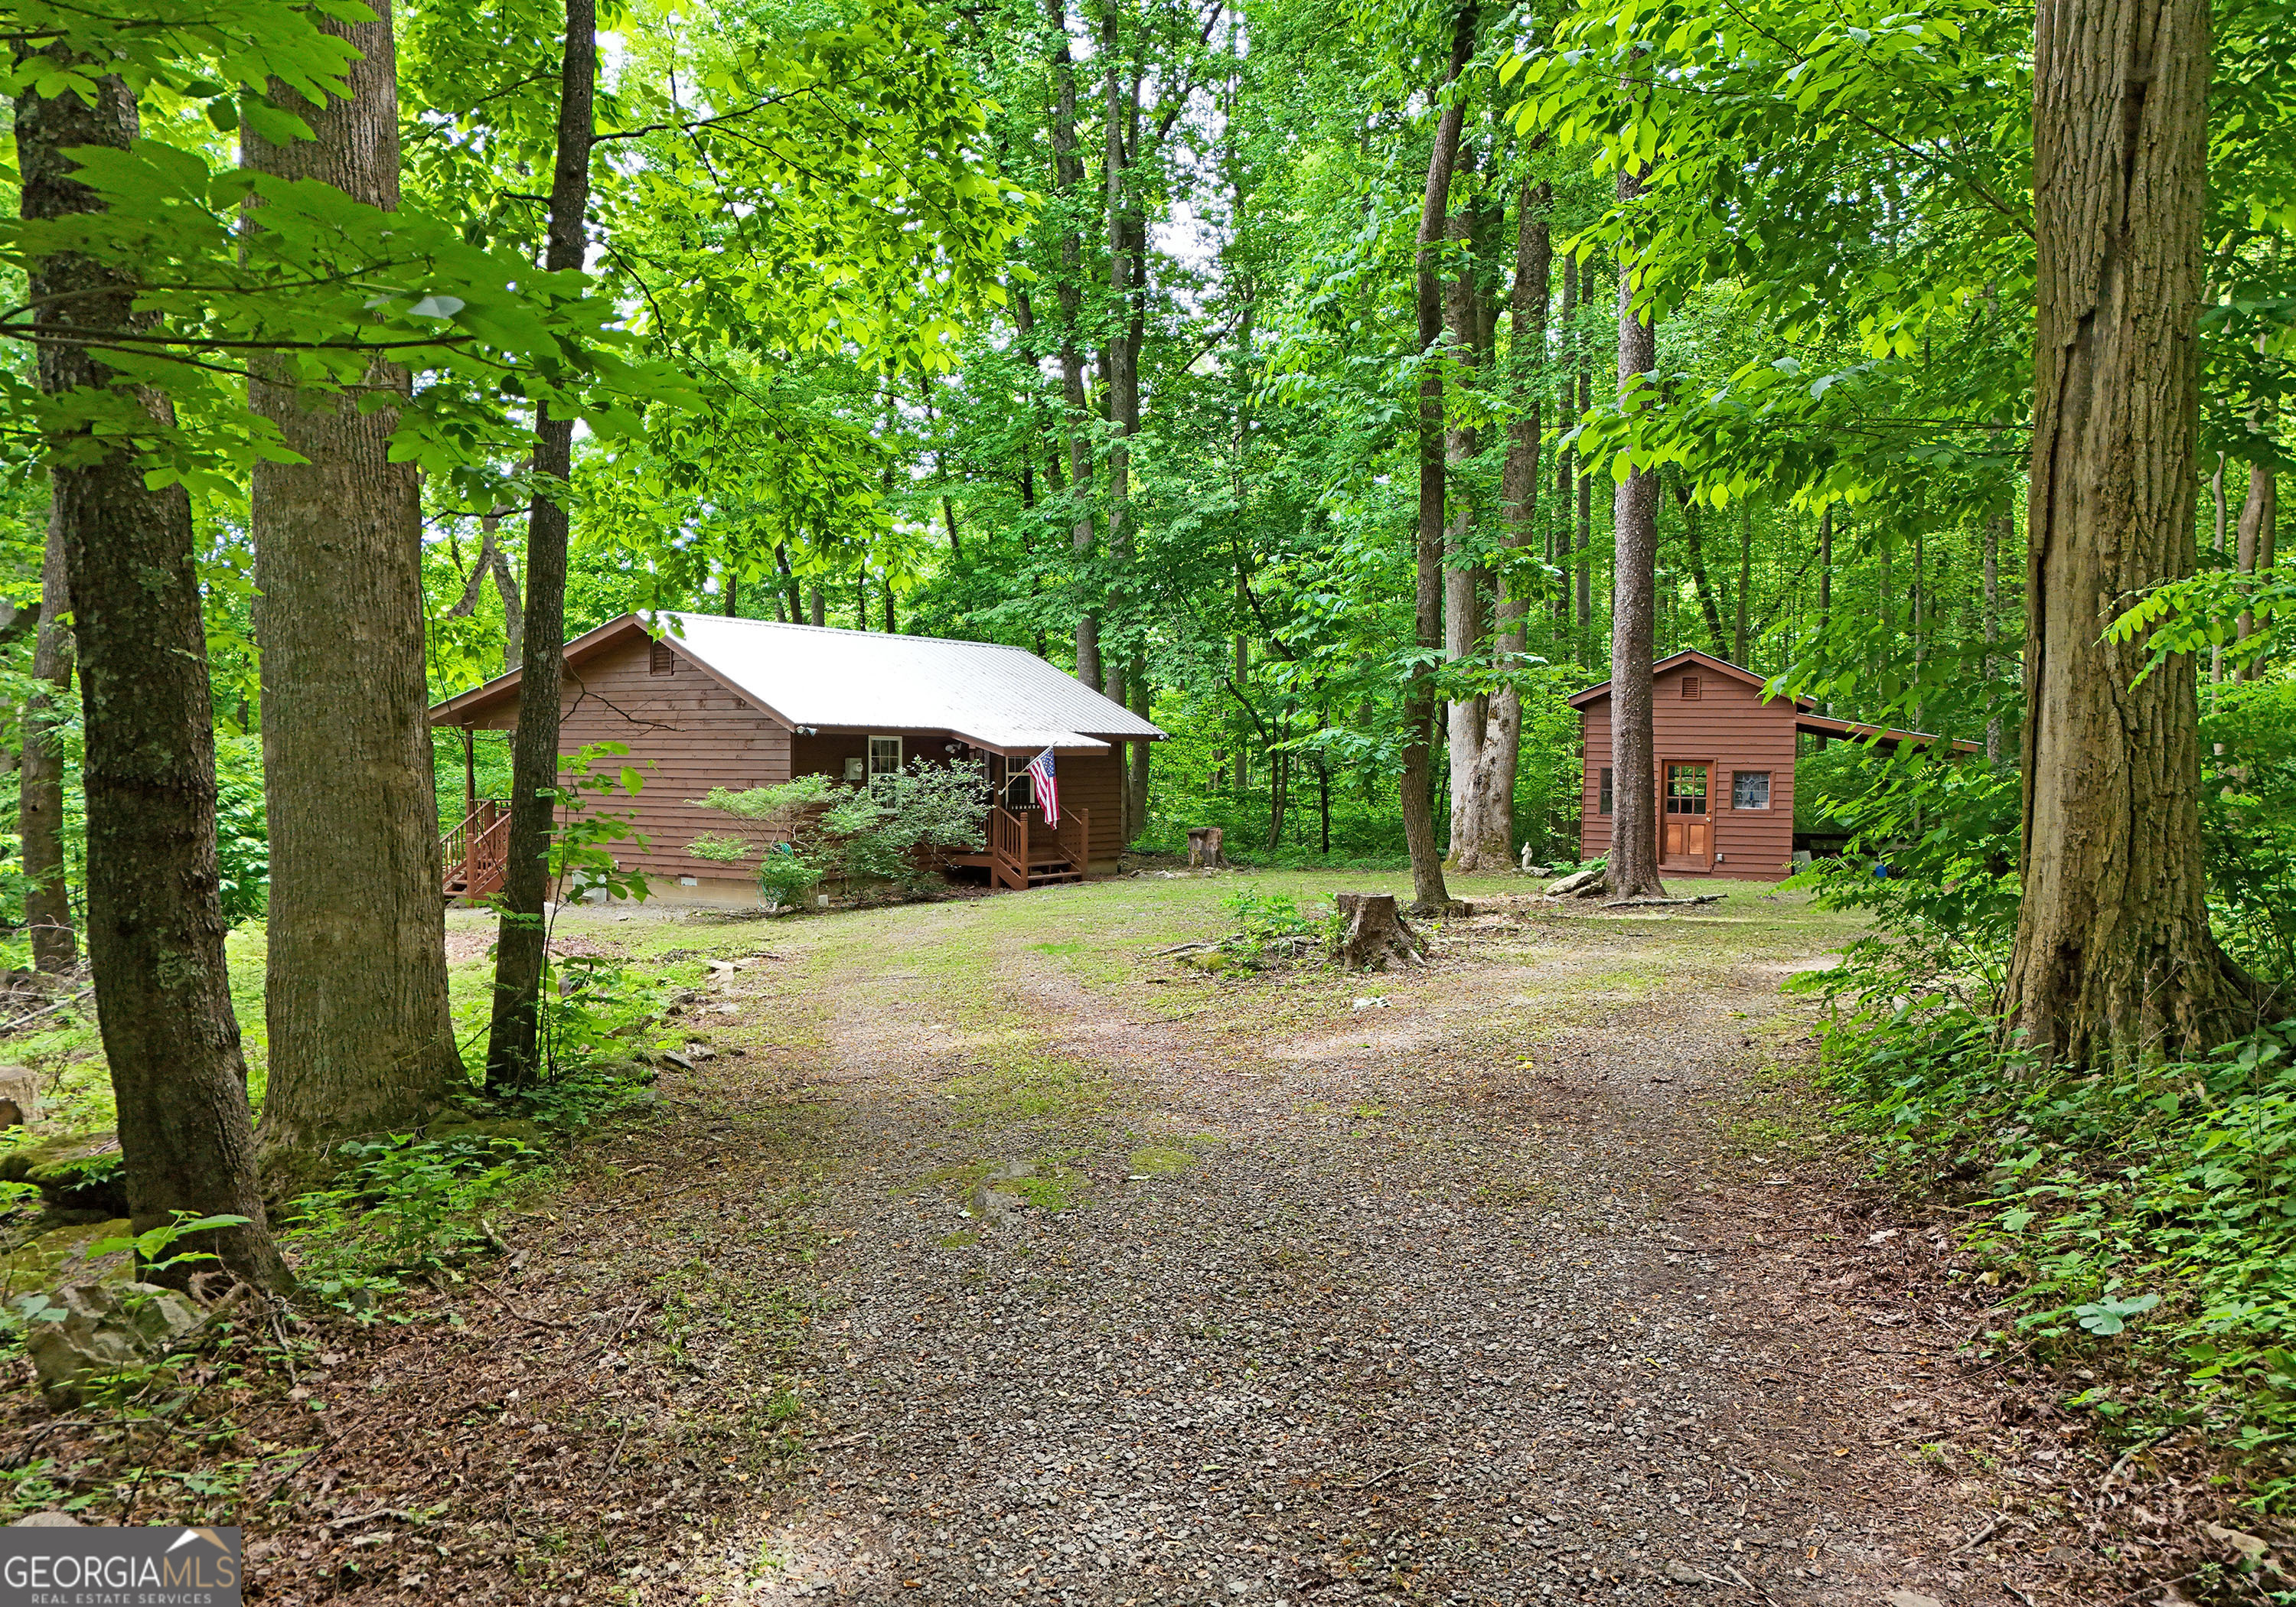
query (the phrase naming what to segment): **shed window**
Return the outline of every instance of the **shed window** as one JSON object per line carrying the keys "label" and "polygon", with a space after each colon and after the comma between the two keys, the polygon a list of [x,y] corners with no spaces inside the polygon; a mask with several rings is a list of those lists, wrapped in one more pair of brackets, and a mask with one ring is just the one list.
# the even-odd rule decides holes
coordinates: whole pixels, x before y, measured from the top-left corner
{"label": "shed window", "polygon": [[898,736],[871,735],[868,745],[868,783],[873,791],[881,777],[898,774],[902,767],[902,739]]}
{"label": "shed window", "polygon": [[1598,814],[1609,816],[1614,813],[1613,773],[1611,767],[1602,767],[1599,773],[1598,793]]}
{"label": "shed window", "polygon": [[649,672],[655,675],[674,674],[676,660],[673,650],[668,644],[655,641],[650,646]]}
{"label": "shed window", "polygon": [[1702,696],[1701,681],[1699,676],[1685,676],[1681,681],[1681,691],[1680,694],[1682,701],[1700,701]]}
{"label": "shed window", "polygon": [[1770,791],[1771,772],[1735,772],[1733,776],[1732,808],[1735,809],[1767,809],[1770,806]]}

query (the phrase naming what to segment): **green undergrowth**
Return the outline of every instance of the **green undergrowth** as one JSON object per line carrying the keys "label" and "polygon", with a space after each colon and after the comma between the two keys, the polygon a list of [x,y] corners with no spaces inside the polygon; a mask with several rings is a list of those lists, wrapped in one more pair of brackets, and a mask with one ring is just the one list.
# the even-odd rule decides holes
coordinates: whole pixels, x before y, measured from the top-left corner
{"label": "green undergrowth", "polygon": [[2077,1368],[2096,1378],[2068,1404],[2132,1440],[2188,1426],[2247,1457],[2258,1503],[2277,1511],[2296,1506],[2296,1024],[2283,1021],[2200,1061],[2090,1073],[2044,1068],[2002,1045],[1991,1020],[1956,1009],[1921,1017],[1907,1013],[1830,1035],[1824,1062],[1844,1121],[1875,1144],[1887,1164],[1905,1175],[1940,1168],[1980,1194],[1980,1216],[1964,1238],[1988,1277],[2010,1290],[2011,1325],[1992,1337],[2023,1344],[2067,1375]]}
{"label": "green undergrowth", "polygon": [[546,979],[544,1039],[551,1054],[544,1074],[529,1086],[485,1090],[481,1037],[465,1042],[472,1086],[422,1130],[348,1142],[337,1152],[340,1167],[326,1186],[299,1198],[284,1211],[287,1241],[308,1295],[347,1312],[364,1315],[410,1277],[451,1282],[463,1265],[500,1250],[502,1242],[488,1216],[551,1185],[562,1151],[594,1127],[644,1115],[653,1108],[652,1057],[683,1037],[660,1013],[669,991],[701,979],[705,967],[693,961],[641,969],[620,958],[577,958],[554,961]]}

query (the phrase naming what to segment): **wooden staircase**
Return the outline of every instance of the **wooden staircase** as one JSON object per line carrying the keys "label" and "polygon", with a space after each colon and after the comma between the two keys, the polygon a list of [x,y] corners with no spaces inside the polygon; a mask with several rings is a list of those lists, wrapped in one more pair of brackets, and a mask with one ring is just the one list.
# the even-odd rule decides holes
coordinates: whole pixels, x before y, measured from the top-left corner
{"label": "wooden staircase", "polygon": [[1065,881],[1083,881],[1088,863],[1089,825],[1088,810],[1065,810],[1057,827],[1044,826],[1037,810],[1011,811],[1000,806],[991,808],[988,837],[991,887],[1017,890]]}
{"label": "wooden staircase", "polygon": [[462,823],[441,837],[444,866],[443,894],[447,900],[484,898],[501,890],[505,881],[510,817],[507,800],[481,799]]}

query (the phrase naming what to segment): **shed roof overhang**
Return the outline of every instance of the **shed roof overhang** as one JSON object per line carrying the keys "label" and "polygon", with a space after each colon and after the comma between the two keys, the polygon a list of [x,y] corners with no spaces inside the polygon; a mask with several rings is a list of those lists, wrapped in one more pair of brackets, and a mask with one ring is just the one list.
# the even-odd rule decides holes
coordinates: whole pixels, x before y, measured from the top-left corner
{"label": "shed roof overhang", "polygon": [[1982,752],[1982,744],[1964,739],[1953,739],[1932,734],[1889,728],[1819,715],[1805,710],[1796,713],[1796,732],[1814,735],[1822,739],[1858,741],[1895,749],[1902,744],[1945,748],[1958,753]]}

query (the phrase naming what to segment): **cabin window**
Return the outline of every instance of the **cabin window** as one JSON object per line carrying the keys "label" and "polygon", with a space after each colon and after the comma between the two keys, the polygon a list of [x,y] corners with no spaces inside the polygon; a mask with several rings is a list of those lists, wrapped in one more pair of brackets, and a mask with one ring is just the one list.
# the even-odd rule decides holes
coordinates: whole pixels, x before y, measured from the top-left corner
{"label": "cabin window", "polygon": [[867,769],[870,787],[875,791],[882,777],[898,774],[902,767],[902,739],[898,736],[872,735],[868,740]]}
{"label": "cabin window", "polygon": [[1701,701],[1702,693],[1700,677],[1686,676],[1680,680],[1681,691],[1680,694],[1682,701]]}
{"label": "cabin window", "polygon": [[1771,772],[1735,772],[1733,778],[1732,808],[1735,809],[1767,809],[1770,806],[1770,791]]}
{"label": "cabin window", "polygon": [[659,675],[673,674],[675,670],[675,653],[668,644],[655,641],[650,646],[649,670],[651,674]]}
{"label": "cabin window", "polygon": [[1013,760],[1002,755],[990,755],[989,780],[992,796],[1003,808],[1013,812],[1024,811],[1033,806],[1033,785],[1023,761]]}
{"label": "cabin window", "polygon": [[1599,772],[1598,792],[1598,814],[1609,816],[1614,813],[1613,773],[1611,767],[1603,767]]}

